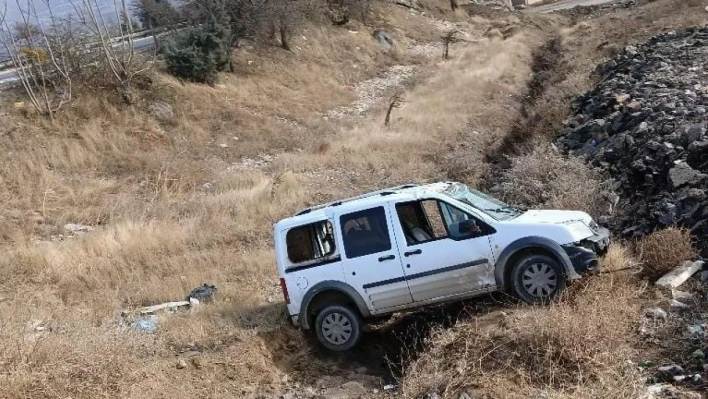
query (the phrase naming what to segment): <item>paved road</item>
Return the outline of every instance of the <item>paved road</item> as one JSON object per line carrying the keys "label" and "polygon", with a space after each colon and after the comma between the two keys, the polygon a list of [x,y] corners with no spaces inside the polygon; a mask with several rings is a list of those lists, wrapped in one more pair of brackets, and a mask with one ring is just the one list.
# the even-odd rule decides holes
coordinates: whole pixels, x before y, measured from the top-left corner
{"label": "paved road", "polygon": [[548,13],[559,10],[573,8],[577,6],[588,6],[601,4],[613,2],[617,0],[560,0],[560,1],[550,4],[543,5],[534,7],[535,6],[531,6],[525,9],[524,12],[531,13]]}
{"label": "paved road", "polygon": [[[133,46],[137,53],[138,52],[148,51],[154,48],[155,41],[154,36],[148,36],[143,38],[133,39]],[[15,69],[7,69],[9,70],[0,71],[0,89],[5,86],[12,84],[19,81],[19,77]]]}

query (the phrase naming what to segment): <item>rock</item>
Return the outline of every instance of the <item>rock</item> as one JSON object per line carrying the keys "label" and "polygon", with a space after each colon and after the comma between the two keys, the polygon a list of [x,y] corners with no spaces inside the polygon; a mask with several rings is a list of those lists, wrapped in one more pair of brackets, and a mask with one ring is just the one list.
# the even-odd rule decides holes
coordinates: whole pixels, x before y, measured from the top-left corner
{"label": "rock", "polygon": [[641,110],[642,108],[642,103],[636,100],[633,100],[624,107],[630,112],[637,112]]}
{"label": "rock", "polygon": [[[645,43],[627,47],[618,55],[598,68],[603,77],[595,88],[579,98],[574,108],[579,111],[568,119],[556,144],[564,152],[585,157],[591,165],[621,184],[617,192],[622,199],[622,211],[625,216],[611,224],[621,238],[634,239],[671,224],[690,227],[695,235],[708,234],[708,212],[703,211],[708,205],[704,197],[708,183],[708,121],[705,117],[708,106],[708,91],[702,66],[708,64],[708,27],[693,27],[655,36]],[[686,197],[684,188],[702,189],[698,196]],[[708,256],[708,241],[699,241],[702,256]],[[605,120],[604,126],[597,126],[596,120]]]}
{"label": "rock", "polygon": [[687,328],[690,334],[692,335],[696,335],[703,336],[705,331],[704,326],[705,325],[699,324],[694,324],[692,325],[688,325]]}
{"label": "rock", "polygon": [[227,148],[230,146],[226,143],[221,143],[217,145],[220,147],[223,148]]}
{"label": "rock", "polygon": [[150,106],[150,112],[157,120],[162,122],[166,122],[170,121],[174,119],[174,112],[172,106],[167,103],[160,101],[154,101]]}
{"label": "rock", "polygon": [[669,170],[669,179],[673,188],[678,188],[684,185],[688,185],[695,186],[699,184],[708,177],[708,175],[702,173],[695,170],[685,162],[681,162]]}
{"label": "rock", "polygon": [[281,395],[281,399],[297,399],[297,395],[293,393],[288,393]]}
{"label": "rock", "polygon": [[619,104],[623,104],[631,98],[631,95],[627,94],[619,94],[615,95],[615,101]]}
{"label": "rock", "polygon": [[681,301],[688,301],[693,299],[694,295],[690,293],[683,291],[672,289],[671,291],[673,299],[675,299]]}
{"label": "rock", "polygon": [[658,368],[658,371],[664,373],[676,374],[684,372],[684,368],[678,365],[674,364],[672,365],[662,366]]}
{"label": "rock", "polygon": [[688,309],[689,307],[688,305],[675,299],[673,299],[670,301],[670,305],[672,308],[679,309]]}
{"label": "rock", "polygon": [[392,36],[389,32],[382,30],[374,30],[373,36],[376,41],[380,46],[386,50],[389,50],[396,46]]}
{"label": "rock", "polygon": [[184,359],[180,359],[177,361],[176,368],[179,369],[183,369],[187,367],[187,364],[185,360]]}
{"label": "rock", "polygon": [[692,125],[687,129],[686,134],[689,143],[696,141],[701,140],[705,134],[706,130],[705,124],[701,123]]}
{"label": "rock", "polygon": [[656,307],[654,308],[650,308],[645,310],[645,315],[652,318],[659,319],[666,319],[668,315],[667,316],[667,312],[660,308]]}
{"label": "rock", "polygon": [[655,282],[655,285],[659,287],[672,288],[678,287],[699,270],[703,267],[704,262],[700,261],[693,262],[687,261],[678,267],[672,270]]}
{"label": "rock", "polygon": [[93,227],[91,226],[80,224],[69,223],[64,225],[64,230],[65,230],[72,233],[83,232],[88,232],[93,230]]}

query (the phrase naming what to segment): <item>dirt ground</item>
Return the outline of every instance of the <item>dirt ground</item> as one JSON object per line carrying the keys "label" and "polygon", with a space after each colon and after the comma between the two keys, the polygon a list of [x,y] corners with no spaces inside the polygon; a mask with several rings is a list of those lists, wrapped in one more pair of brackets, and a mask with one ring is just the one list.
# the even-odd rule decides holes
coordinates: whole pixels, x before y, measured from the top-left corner
{"label": "dirt ground", "polygon": [[[467,7],[451,12],[447,1],[420,0],[421,10],[376,2],[375,15],[366,25],[354,21],[347,27],[307,26],[292,41],[293,52],[245,47],[236,54],[237,74],[224,74],[214,87],[182,83],[159,73],[154,87],[137,107],[118,106],[102,96],[81,96],[53,123],[9,104],[0,116],[0,227],[0,380],[0,398],[274,398],[290,393],[299,397],[421,397],[430,392],[457,399],[464,391],[473,397],[637,397],[645,392],[644,377],[626,362],[639,360],[636,330],[645,305],[656,301],[641,278],[626,272],[609,273],[573,286],[559,305],[541,309],[523,306],[502,294],[396,317],[367,331],[361,347],[351,354],[329,354],[287,323],[272,252],[272,223],[305,206],[404,182],[425,182],[453,178],[484,188],[523,176],[504,174],[518,160],[547,145],[569,111],[573,99],[594,83],[593,69],[601,61],[627,45],[671,29],[705,22],[705,5],[697,1],[659,0],[603,13],[520,14]],[[189,290],[204,283],[214,284],[220,289],[215,301],[190,311],[160,315],[155,333],[138,332],[120,312],[185,297]],[[556,197],[536,200],[539,206],[573,207],[593,212],[599,199],[569,195],[564,186],[555,186]],[[633,255],[620,244],[607,263],[611,271],[631,264]],[[371,37],[371,30],[384,28],[394,35],[396,47],[385,51]],[[461,40],[451,46],[449,60],[442,61],[441,35],[455,27]],[[382,126],[388,99],[399,93],[405,102],[393,112],[390,127]],[[556,171],[574,170],[557,154],[545,157]],[[166,116],[154,112],[155,102],[166,103],[173,112]],[[90,231],[68,232],[68,223],[80,224]],[[574,173],[563,180],[584,188]]]}

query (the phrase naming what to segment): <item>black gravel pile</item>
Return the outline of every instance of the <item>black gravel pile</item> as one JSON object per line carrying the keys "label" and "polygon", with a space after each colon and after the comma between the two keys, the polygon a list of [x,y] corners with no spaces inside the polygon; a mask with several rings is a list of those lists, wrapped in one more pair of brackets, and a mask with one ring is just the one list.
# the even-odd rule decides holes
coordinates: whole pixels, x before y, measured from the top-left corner
{"label": "black gravel pile", "polygon": [[620,197],[621,214],[605,220],[620,235],[627,237],[641,236],[661,227],[680,225],[690,228],[701,242],[704,255],[708,254],[708,137],[705,132],[708,124],[708,27],[695,27],[680,31],[661,34],[638,46],[629,46],[613,59],[600,66],[598,70],[602,78],[596,88],[579,99],[577,113],[567,125],[558,145],[571,154],[586,156],[591,164],[604,170],[617,181],[615,187]]}

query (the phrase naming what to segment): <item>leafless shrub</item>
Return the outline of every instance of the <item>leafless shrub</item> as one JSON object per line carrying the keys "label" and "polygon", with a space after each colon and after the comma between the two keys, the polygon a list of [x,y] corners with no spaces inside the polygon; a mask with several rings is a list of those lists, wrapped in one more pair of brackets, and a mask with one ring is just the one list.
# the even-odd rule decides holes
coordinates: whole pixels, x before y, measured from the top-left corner
{"label": "leafless shrub", "polygon": [[698,253],[693,244],[693,238],[687,229],[675,227],[670,227],[650,234],[636,242],[636,250],[640,260],[643,264],[645,274],[651,277],[658,277],[679,265],[682,261],[689,260],[695,257]]}
{"label": "leafless shrub", "polygon": [[459,32],[458,31],[454,29],[449,31],[444,35],[442,37],[443,49],[443,53],[442,57],[444,61],[445,60],[449,59],[449,45],[457,40],[455,35]]}
{"label": "leafless shrub", "polygon": [[603,208],[604,202],[600,177],[584,163],[581,159],[564,157],[556,152],[550,146],[544,145],[537,147],[528,154],[508,158],[511,164],[510,168],[504,171],[501,177],[501,181],[495,189],[509,202],[525,206],[534,207],[570,209],[580,209],[596,215],[607,214],[607,209]]}
{"label": "leafless shrub", "polygon": [[122,15],[129,15],[126,0],[113,0],[115,19],[118,23],[112,24],[104,18],[97,0],[81,0],[80,4],[70,0],[76,17],[84,27],[88,29],[91,38],[96,44],[98,53],[102,55],[105,65],[110,72],[123,102],[133,104],[132,88],[134,79],[138,76],[147,72],[152,66],[152,61],[138,56],[134,44],[135,27],[129,17],[124,23],[120,23]]}
{"label": "leafless shrub", "polygon": [[70,65],[67,58],[68,49],[59,30],[60,23],[53,13],[48,0],[43,1],[49,12],[49,21],[39,18],[34,1],[28,0],[24,5],[20,0],[16,0],[16,4],[20,12],[21,21],[13,30],[7,17],[7,8],[0,13],[0,41],[10,57],[19,79],[31,103],[40,113],[53,118],[54,113],[60,110],[62,106],[71,100],[72,92],[72,80],[70,74]]}
{"label": "leafless shrub", "polygon": [[403,101],[401,94],[396,94],[392,96],[390,100],[389,105],[385,118],[384,124],[385,126],[389,126],[390,122],[390,118],[393,110],[394,108],[398,108],[402,105]]}

